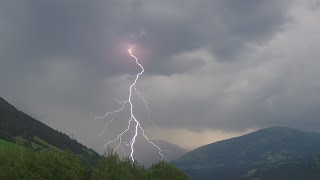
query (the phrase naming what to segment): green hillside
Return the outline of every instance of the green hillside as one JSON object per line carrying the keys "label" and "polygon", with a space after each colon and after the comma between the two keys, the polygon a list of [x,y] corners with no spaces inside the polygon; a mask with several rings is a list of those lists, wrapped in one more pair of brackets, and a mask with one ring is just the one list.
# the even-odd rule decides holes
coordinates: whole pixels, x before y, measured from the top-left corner
{"label": "green hillside", "polygon": [[[2,139],[2,146],[9,146],[15,144],[19,144],[19,147],[31,147],[35,149],[43,149],[43,148],[59,150],[69,150],[76,154],[77,154],[90,161],[95,161],[99,158],[99,154],[93,150],[85,146],[63,133],[53,129],[45,124],[16,109],[16,108],[4,100],[5,99],[0,98],[0,139]],[[12,142],[9,144],[6,142]]]}
{"label": "green hillside", "polygon": [[[282,168],[285,169],[290,166],[296,167],[298,169],[306,169],[313,164],[317,164],[317,160],[315,160],[320,152],[320,133],[303,132],[299,130],[281,127],[273,127],[264,129],[242,136],[214,143],[198,148],[184,155],[173,163],[183,169],[196,179],[221,179],[229,179],[250,178],[258,174],[263,174],[270,171],[277,171]],[[313,165],[313,167],[318,167],[317,165]]]}
{"label": "green hillside", "polygon": [[2,139],[0,139],[0,152],[1,150],[12,149],[19,149],[24,150],[25,148],[25,147],[12,142],[7,141]]}

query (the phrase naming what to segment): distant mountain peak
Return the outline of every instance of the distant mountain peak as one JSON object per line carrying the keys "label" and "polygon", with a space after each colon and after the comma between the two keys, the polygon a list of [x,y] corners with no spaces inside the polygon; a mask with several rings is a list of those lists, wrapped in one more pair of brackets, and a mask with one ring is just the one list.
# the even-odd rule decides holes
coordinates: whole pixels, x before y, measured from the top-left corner
{"label": "distant mountain peak", "polygon": [[266,128],[265,128],[257,131],[277,131],[281,132],[286,131],[296,131],[303,132],[303,131],[298,129],[286,127],[280,126],[273,126]]}
{"label": "distant mountain peak", "polygon": [[244,136],[257,135],[268,135],[266,134],[272,135],[276,138],[280,138],[282,137],[295,135],[300,134],[302,134],[307,133],[301,130],[287,127],[274,126],[272,127],[266,128],[258,130],[254,132],[250,133]]}

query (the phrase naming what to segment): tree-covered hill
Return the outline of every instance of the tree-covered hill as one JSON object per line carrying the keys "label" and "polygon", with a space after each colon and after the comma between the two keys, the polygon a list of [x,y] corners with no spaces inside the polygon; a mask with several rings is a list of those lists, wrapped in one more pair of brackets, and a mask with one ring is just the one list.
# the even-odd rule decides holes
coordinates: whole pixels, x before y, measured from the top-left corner
{"label": "tree-covered hill", "polygon": [[[264,129],[242,136],[214,143],[201,147],[187,153],[173,163],[183,169],[196,179],[235,179],[246,178],[250,179],[254,176],[259,174],[264,176],[268,174],[267,172],[283,172],[290,167],[295,168],[297,173],[304,174],[303,168],[305,170],[312,164],[318,164],[314,161],[320,152],[320,133],[306,132],[299,130],[282,127],[273,127]],[[318,168],[318,166],[312,166]]]}
{"label": "tree-covered hill", "polygon": [[76,154],[86,157],[90,158],[90,160],[98,159],[99,155],[93,150],[85,146],[63,133],[53,129],[45,124],[39,121],[20,111],[6,101],[0,97],[0,139],[2,139],[27,146],[41,146],[47,148],[65,150],[69,150]]}

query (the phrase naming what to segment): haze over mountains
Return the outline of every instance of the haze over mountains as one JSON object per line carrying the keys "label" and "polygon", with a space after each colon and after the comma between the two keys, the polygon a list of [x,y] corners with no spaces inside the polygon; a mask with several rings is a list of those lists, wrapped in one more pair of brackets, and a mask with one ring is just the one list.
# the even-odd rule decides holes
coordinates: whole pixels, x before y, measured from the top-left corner
{"label": "haze over mountains", "polygon": [[[157,162],[161,160],[161,156],[159,154],[158,149],[154,147],[150,144],[148,142],[140,140],[143,138],[141,138],[136,142],[135,147],[135,157],[138,162],[146,166],[149,166],[156,162]],[[180,157],[188,151],[184,149],[179,146],[165,141],[159,140],[153,140],[154,143],[161,148],[161,152],[164,156],[164,160],[168,162],[175,160]],[[119,151],[120,153],[121,155],[121,151]]]}

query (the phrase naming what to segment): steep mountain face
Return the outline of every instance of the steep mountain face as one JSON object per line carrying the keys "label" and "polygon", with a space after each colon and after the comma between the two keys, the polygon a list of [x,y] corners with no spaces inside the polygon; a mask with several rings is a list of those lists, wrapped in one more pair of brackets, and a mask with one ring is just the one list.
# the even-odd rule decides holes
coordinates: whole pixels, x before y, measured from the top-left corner
{"label": "steep mountain face", "polygon": [[77,154],[85,156],[89,155],[94,158],[98,158],[99,155],[93,150],[88,148],[75,140],[70,138],[66,135],[53,129],[41,122],[37,120],[18,110],[13,106],[4,100],[5,99],[0,98],[0,138],[5,139],[10,141],[14,141],[21,140],[22,142],[31,144],[31,142],[50,148],[54,147],[58,149],[64,150],[68,149]]}
{"label": "steep mountain face", "polygon": [[173,163],[185,170],[190,174],[197,179],[208,178],[214,176],[218,179],[217,177],[222,177],[222,179],[230,179],[234,178],[245,177],[252,174],[260,168],[277,167],[292,163],[302,163],[310,161],[318,153],[320,153],[320,133],[304,132],[299,130],[282,127],[273,127],[264,129],[242,136],[214,143],[198,148],[184,155]]}

